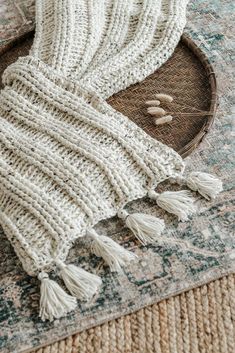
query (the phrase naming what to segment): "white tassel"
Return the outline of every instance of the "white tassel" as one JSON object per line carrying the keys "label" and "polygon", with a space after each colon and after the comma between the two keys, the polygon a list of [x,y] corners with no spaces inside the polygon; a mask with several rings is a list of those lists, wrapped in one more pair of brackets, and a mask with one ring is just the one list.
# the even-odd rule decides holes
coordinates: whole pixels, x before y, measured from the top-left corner
{"label": "white tassel", "polygon": [[60,275],[64,282],[66,287],[73,296],[79,299],[85,299],[90,300],[98,290],[102,283],[101,279],[97,276],[88,272],[83,269],[76,266],[72,264],[66,265],[61,261],[57,259],[56,263],[60,269]]}
{"label": "white tassel", "polygon": [[52,321],[55,318],[60,318],[64,316],[69,312],[75,309],[77,305],[76,299],[68,294],[54,281],[49,279],[48,274],[44,272],[40,272],[38,277],[41,282],[41,286],[40,291],[41,291],[40,302],[40,311],[39,315],[43,321],[48,320]]}
{"label": "white tassel", "polygon": [[129,214],[125,209],[124,211],[123,209],[119,211],[118,216],[125,221],[126,226],[130,229],[139,241],[144,245],[156,241],[161,234],[165,227],[164,220],[158,218],[153,216],[141,213],[137,213]]}
{"label": "white tassel", "polygon": [[168,212],[171,213],[175,214],[179,219],[183,221],[188,219],[188,216],[197,211],[194,205],[194,200],[191,196],[190,192],[185,190],[175,192],[171,192],[167,191],[160,194],[156,193],[155,191],[151,190],[148,194],[150,198],[156,200],[157,205]]}
{"label": "white tassel", "polygon": [[98,235],[94,229],[87,231],[87,233],[93,239],[91,245],[91,251],[97,256],[103,258],[113,272],[122,272],[122,267],[126,266],[130,261],[134,260],[137,256],[133,253],[127,250],[114,241],[110,238],[102,235]]}
{"label": "white tassel", "polygon": [[198,191],[203,197],[209,200],[210,198],[214,199],[223,189],[223,185],[221,180],[214,176],[210,174],[201,172],[193,172],[187,177],[186,181],[187,185],[190,189],[194,191]]}

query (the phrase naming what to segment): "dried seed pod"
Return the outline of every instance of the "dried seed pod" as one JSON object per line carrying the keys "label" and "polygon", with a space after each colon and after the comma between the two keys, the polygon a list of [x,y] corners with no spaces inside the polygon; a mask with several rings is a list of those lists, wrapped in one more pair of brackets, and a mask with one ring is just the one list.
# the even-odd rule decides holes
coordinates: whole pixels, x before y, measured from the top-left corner
{"label": "dried seed pod", "polygon": [[160,125],[162,124],[171,122],[173,118],[171,115],[167,115],[160,118],[156,119],[155,118],[155,123],[156,125]]}
{"label": "dried seed pod", "polygon": [[167,102],[171,103],[173,101],[173,97],[167,94],[158,93],[160,94],[156,94],[155,97],[159,100],[163,102]]}
{"label": "dried seed pod", "polygon": [[165,110],[159,107],[149,107],[147,110],[149,114],[160,117],[166,114]]}
{"label": "dried seed pod", "polygon": [[158,100],[150,100],[145,102],[147,106],[159,106],[160,105],[160,101]]}

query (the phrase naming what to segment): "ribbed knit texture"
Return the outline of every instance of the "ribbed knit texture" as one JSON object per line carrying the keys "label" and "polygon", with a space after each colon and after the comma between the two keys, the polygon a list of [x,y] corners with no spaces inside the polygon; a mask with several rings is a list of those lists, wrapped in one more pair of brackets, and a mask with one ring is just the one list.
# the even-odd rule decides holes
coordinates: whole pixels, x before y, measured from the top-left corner
{"label": "ribbed knit texture", "polygon": [[186,6],[189,0],[81,0],[77,1],[65,0],[41,0],[36,2],[36,33],[34,43],[30,53],[34,57],[43,61],[57,72],[70,79],[76,81],[94,91],[104,98],[108,97],[132,84],[142,80],[162,65],[172,54],[179,40],[186,22]]}
{"label": "ribbed knit texture", "polygon": [[[145,196],[161,182],[171,177],[181,177],[185,166],[180,156],[170,148],[151,138],[126,117],[112,109],[104,100],[115,92],[143,79],[168,59],[179,40],[185,23],[186,0],[144,0],[140,1],[120,0],[97,1],[89,0],[69,1],[38,0],[35,39],[29,56],[20,59],[6,70],[3,78],[5,86],[0,95],[0,222],[27,272],[35,276],[41,271],[51,271],[57,261],[65,261],[69,250],[76,239],[82,236],[99,221],[116,215],[128,202]],[[173,206],[185,207],[183,201],[176,200]],[[169,197],[162,204],[167,210],[169,201]],[[42,275],[43,282],[46,289],[47,276]],[[142,222],[148,222],[150,218],[145,218]]]}
{"label": "ribbed knit texture", "polygon": [[0,168],[1,212],[1,223],[19,255],[26,271],[31,274],[51,264],[55,258],[65,259],[73,241],[80,236],[84,235],[87,228],[95,225],[98,221],[114,216],[126,203],[146,195],[147,191],[170,176],[175,176],[183,172],[183,163],[179,155],[171,149],[152,139],[136,126],[102,100],[63,78],[57,76],[44,64],[32,58],[23,58],[6,70],[4,75],[5,87],[0,97],[1,107],[1,125],[0,130],[1,152]]}

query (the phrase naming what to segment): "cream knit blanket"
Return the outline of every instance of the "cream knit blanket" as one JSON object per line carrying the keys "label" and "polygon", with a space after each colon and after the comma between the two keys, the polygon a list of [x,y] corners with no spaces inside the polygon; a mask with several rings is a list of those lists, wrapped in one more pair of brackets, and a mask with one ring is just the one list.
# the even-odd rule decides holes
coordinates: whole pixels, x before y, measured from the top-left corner
{"label": "cream knit blanket", "polygon": [[[156,193],[155,189],[159,183],[169,178],[173,181],[187,184],[189,188],[199,191],[204,197],[214,197],[222,188],[221,181],[205,173],[194,173],[183,179],[184,164],[181,158],[175,151],[150,137],[127,118],[110,107],[104,99],[134,83],[140,81],[159,67],[170,57],[181,36],[184,27],[187,0],[77,0],[38,0],[36,10],[36,31],[34,43],[29,56],[20,59],[4,72],[4,86],[0,99],[0,222],[22,263],[26,272],[41,279],[40,316],[44,319],[59,318],[76,307],[76,298],[89,299],[101,285],[100,278],[72,265],[65,264],[68,253],[76,239],[85,235],[90,238],[92,252],[104,259],[113,271],[118,271],[130,261],[135,259],[134,255],[109,238],[95,233],[94,226],[101,220],[118,215],[143,244],[156,240],[164,228],[164,221],[150,215],[138,214],[129,215],[124,208],[127,203],[147,195],[166,211],[176,214],[180,219],[184,219],[195,210],[192,198],[188,191]],[[60,274],[71,296],[47,276],[48,272],[60,267]]]}

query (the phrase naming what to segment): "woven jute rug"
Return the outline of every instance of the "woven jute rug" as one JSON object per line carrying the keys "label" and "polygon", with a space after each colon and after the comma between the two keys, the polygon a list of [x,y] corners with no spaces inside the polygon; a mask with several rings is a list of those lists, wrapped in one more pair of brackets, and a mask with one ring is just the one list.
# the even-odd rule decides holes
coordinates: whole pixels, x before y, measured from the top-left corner
{"label": "woven jute rug", "polygon": [[[126,270],[122,276],[113,275],[97,257],[88,255],[85,242],[83,250],[75,246],[71,251],[69,261],[86,268],[85,263],[102,277],[104,283],[100,294],[89,304],[80,303],[78,310],[67,317],[52,323],[42,323],[38,318],[38,282],[24,273],[9,243],[0,229],[0,353],[28,352],[43,346],[36,352],[69,352],[78,353],[117,352],[121,353],[144,352],[169,353],[234,352],[235,304],[234,250],[235,245],[232,229],[231,163],[225,149],[222,156],[216,151],[223,148],[226,138],[215,130],[207,135],[213,121],[217,102],[217,91],[214,71],[208,60],[190,38],[183,37],[171,59],[161,68],[143,82],[117,94],[109,99],[109,103],[132,119],[151,135],[174,148],[185,157],[191,154],[206,135],[207,150],[204,155],[203,146],[189,158],[189,170],[196,164],[198,169],[214,173],[224,180],[225,190],[216,201],[210,204],[198,200],[199,214],[188,222],[178,223],[172,216],[166,216],[145,200],[131,204],[130,209],[138,211],[142,211],[164,217],[168,227],[167,231],[157,244],[140,248],[128,231],[116,218],[99,224],[99,231],[112,237],[137,253],[140,261]],[[174,103],[164,108],[174,116],[173,123],[156,128],[151,118],[146,112],[145,100],[152,99],[157,92],[165,92],[173,95]],[[7,40],[0,61],[0,72],[20,55],[26,55],[31,45],[32,35],[15,45]],[[21,7],[24,1],[20,2],[21,11],[26,12],[27,22],[29,13]]]}

